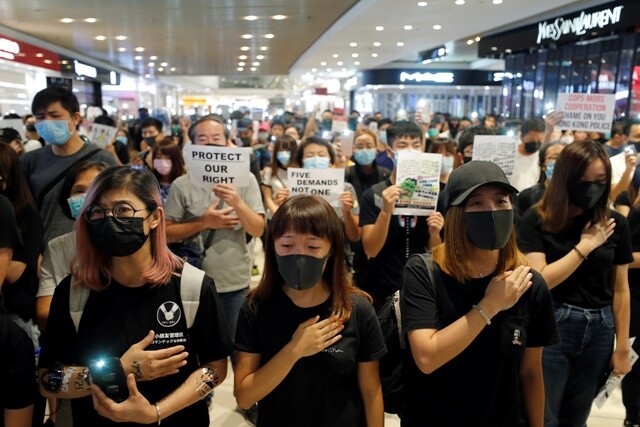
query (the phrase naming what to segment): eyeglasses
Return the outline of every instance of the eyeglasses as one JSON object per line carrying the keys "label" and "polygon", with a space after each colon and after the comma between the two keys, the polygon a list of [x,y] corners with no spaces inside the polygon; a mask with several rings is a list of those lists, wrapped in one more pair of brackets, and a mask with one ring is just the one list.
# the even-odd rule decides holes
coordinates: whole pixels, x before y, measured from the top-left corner
{"label": "eyeglasses", "polygon": [[148,211],[155,210],[155,206],[152,210],[148,208],[138,209],[133,208],[128,202],[121,202],[116,204],[110,209],[108,209],[96,204],[91,205],[85,210],[84,215],[85,219],[90,223],[100,223],[106,218],[107,212],[111,212],[113,216],[118,222],[125,223],[129,222],[134,217],[137,212],[148,210]]}

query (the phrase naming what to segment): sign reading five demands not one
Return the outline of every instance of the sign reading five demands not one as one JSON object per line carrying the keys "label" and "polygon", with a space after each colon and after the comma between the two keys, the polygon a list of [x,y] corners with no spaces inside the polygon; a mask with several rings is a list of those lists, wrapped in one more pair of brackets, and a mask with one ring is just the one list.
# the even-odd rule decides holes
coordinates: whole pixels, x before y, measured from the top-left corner
{"label": "sign reading five demands not one", "polygon": [[562,93],[558,95],[557,108],[563,115],[562,121],[556,125],[556,129],[567,130],[601,132],[605,133],[611,130],[615,105],[615,94],[596,94],[574,93]]}
{"label": "sign reading five demands not one", "polygon": [[191,182],[195,184],[208,189],[212,189],[218,184],[224,183],[233,185],[238,188],[248,186],[250,179],[250,160],[251,148],[238,148],[198,145],[189,144],[185,149],[186,158],[185,159],[188,169],[188,174]]}
{"label": "sign reading five demands not one", "polygon": [[317,195],[328,201],[333,207],[338,207],[340,194],[344,191],[344,184],[345,170],[342,168],[317,169],[287,168],[287,182],[289,186],[290,197],[304,194]]}

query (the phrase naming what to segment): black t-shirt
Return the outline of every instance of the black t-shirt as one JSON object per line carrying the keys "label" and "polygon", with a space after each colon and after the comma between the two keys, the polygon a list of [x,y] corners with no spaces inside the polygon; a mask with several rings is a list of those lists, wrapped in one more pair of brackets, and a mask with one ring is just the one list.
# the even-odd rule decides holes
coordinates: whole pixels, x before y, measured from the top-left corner
{"label": "black t-shirt", "polygon": [[[436,426],[463,426],[510,427],[527,426],[527,417],[523,399],[522,386],[519,373],[525,348],[546,346],[559,342],[559,338],[551,296],[541,274],[534,272],[533,285],[512,308],[498,313],[464,351],[427,376],[419,370],[409,350],[405,364],[404,412],[402,418],[402,427],[431,425]],[[442,329],[450,325],[470,311],[483,297],[492,276],[462,284],[442,271],[438,283],[431,283],[423,259],[415,255],[408,262],[405,270],[401,298],[403,333],[419,329]]]}
{"label": "black t-shirt", "polygon": [[[135,288],[130,288],[113,281],[105,291],[91,292],[85,306],[77,334],[69,312],[70,275],[56,289],[52,301],[47,329],[44,334],[39,364],[40,368],[47,368],[57,361],[65,365],[87,366],[89,361],[105,355],[121,357],[129,348],[147,335],[150,329],[156,332],[155,340],[146,350],[155,350],[183,344],[189,354],[188,363],[176,374],[137,384],[139,391],[151,402],[157,402],[178,388],[199,365],[226,358],[232,351],[232,344],[224,316],[212,280],[208,277],[203,281],[198,308],[192,328],[187,330],[183,307],[180,295],[180,278],[174,277],[169,284],[152,287],[148,284]],[[203,400],[198,402],[163,420],[162,425],[181,427],[186,426],[210,426],[207,405]],[[138,425],[133,423],[118,424],[100,416],[93,408],[91,397],[72,399],[74,425],[89,426]],[[167,319],[164,313],[173,308],[173,320]]]}
{"label": "black t-shirt", "polygon": [[2,387],[0,387],[0,427],[4,427],[4,420],[2,415],[3,409],[21,409],[33,404],[37,389],[35,375],[34,348],[31,340],[26,333],[5,315],[0,314],[0,378],[2,378]]}
{"label": "black t-shirt", "polygon": [[[341,340],[318,354],[300,359],[277,387],[259,402],[259,426],[351,427],[366,426],[363,403],[358,385],[357,369],[359,362],[365,362],[379,359],[387,352],[373,307],[363,296],[352,295],[353,309],[352,314],[341,333]],[[250,308],[248,301],[243,304],[238,319],[236,338],[236,350],[261,354],[260,366],[266,365],[291,339],[298,325],[319,314],[321,320],[330,316],[332,311],[332,297],[318,306],[306,308],[297,307],[279,286],[267,301],[254,303]]]}
{"label": "black t-shirt", "polygon": [[26,321],[30,319],[35,320],[35,313],[36,295],[38,288],[38,279],[37,275],[38,259],[41,252],[44,232],[42,221],[39,214],[35,208],[31,206],[27,206],[22,212],[24,228],[20,233],[20,235],[24,244],[14,249],[12,260],[24,263],[26,267],[21,276],[13,283],[5,283],[2,289],[3,301],[7,310],[11,313],[16,313]]}
{"label": "black t-shirt", "polygon": [[517,209],[520,215],[524,215],[524,214],[529,208],[542,199],[545,191],[545,187],[544,184],[538,183],[531,187],[525,189],[517,195],[516,203]]}
{"label": "black t-shirt", "polygon": [[[384,302],[386,298],[400,288],[402,281],[402,273],[409,256],[426,251],[429,238],[427,222],[427,217],[421,216],[401,216],[393,215],[391,218],[386,241],[377,256],[368,260],[367,264],[357,278],[357,285],[373,296],[375,308],[379,308]],[[360,227],[375,224],[377,218],[383,207],[382,192],[392,184],[388,180],[375,185],[365,191],[360,202]]]}
{"label": "black t-shirt", "polygon": [[23,243],[19,233],[14,212],[13,207],[9,199],[3,195],[0,194],[0,224],[3,224],[0,227],[0,248],[12,248],[15,253]]}
{"label": "black t-shirt", "polygon": [[345,169],[345,182],[351,183],[355,189],[358,200],[360,200],[365,190],[372,187],[373,185],[386,180],[391,175],[391,171],[385,167],[379,166],[374,162],[372,166],[374,169],[372,173],[365,173],[360,165],[356,163],[356,164]]}
{"label": "black t-shirt", "polygon": [[[611,305],[613,300],[613,266],[633,262],[631,241],[628,224],[624,216],[615,211],[610,211],[611,216],[615,219],[616,224],[613,235],[601,246],[593,251],[566,280],[551,290],[554,301],[558,303],[565,303],[588,309],[596,309]],[[588,220],[584,215],[574,217],[568,230],[553,234],[542,230],[540,215],[535,208],[530,208],[522,218],[518,228],[518,245],[524,253],[536,252],[545,254],[547,265],[557,261],[573,250],[574,246],[579,243],[582,231]]]}

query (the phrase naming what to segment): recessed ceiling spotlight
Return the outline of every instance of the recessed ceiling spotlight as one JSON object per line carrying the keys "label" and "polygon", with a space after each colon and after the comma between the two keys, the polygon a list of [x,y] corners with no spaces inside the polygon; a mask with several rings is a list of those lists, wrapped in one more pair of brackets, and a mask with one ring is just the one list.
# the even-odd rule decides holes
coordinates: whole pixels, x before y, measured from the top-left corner
{"label": "recessed ceiling spotlight", "polygon": [[512,53],[512,49],[507,49],[509,48],[505,49],[505,53]]}
{"label": "recessed ceiling spotlight", "polygon": [[457,5],[463,5],[465,4],[465,0],[456,0],[455,3]]}
{"label": "recessed ceiling spotlight", "polygon": [[95,37],[95,40],[102,41],[103,41],[107,38],[103,35],[99,35]]}
{"label": "recessed ceiling spotlight", "polygon": [[413,29],[413,26],[411,25],[405,25],[403,28],[408,31]]}
{"label": "recessed ceiling spotlight", "polygon": [[247,59],[247,56],[245,55],[241,55],[240,54],[239,59],[243,60]]}
{"label": "recessed ceiling spotlight", "polygon": [[378,57],[378,53],[372,53],[371,56],[375,58]]}
{"label": "recessed ceiling spotlight", "polygon": [[478,35],[475,39],[476,42],[479,42],[481,39]]}
{"label": "recessed ceiling spotlight", "polygon": [[84,22],[89,23],[93,23],[97,22],[97,19],[95,18],[90,17],[85,19],[84,18]]}
{"label": "recessed ceiling spotlight", "polygon": [[467,40],[467,44],[470,45],[472,45],[474,41],[472,39],[468,39],[470,40]]}
{"label": "recessed ceiling spotlight", "polygon": [[163,67],[159,67],[158,70],[160,72],[164,71],[164,68]]}
{"label": "recessed ceiling spotlight", "polygon": [[384,29],[384,27],[382,26],[376,26],[375,29],[377,31],[383,31]]}
{"label": "recessed ceiling spotlight", "polygon": [[249,34],[243,34],[241,37],[244,39],[249,39],[253,38],[253,35]]}
{"label": "recessed ceiling spotlight", "polygon": [[275,37],[274,34],[268,33],[270,34],[265,34],[264,37],[268,39],[271,39]]}
{"label": "recessed ceiling spotlight", "polygon": [[252,65],[256,67],[260,65],[260,62],[256,61],[257,62],[253,62]]}
{"label": "recessed ceiling spotlight", "polygon": [[360,64],[360,62],[358,61],[354,61],[354,65],[359,66]]}
{"label": "recessed ceiling spotlight", "polygon": [[74,22],[74,19],[70,18],[64,18],[60,19],[60,23],[61,22],[66,24]]}
{"label": "recessed ceiling spotlight", "polygon": [[285,15],[273,15],[271,18],[275,20],[283,20],[287,18]]}
{"label": "recessed ceiling spotlight", "polygon": [[440,30],[442,28],[441,25],[435,24],[437,25],[433,25],[433,29],[436,30]]}
{"label": "recessed ceiling spotlight", "polygon": [[258,17],[254,15],[250,15],[243,17],[243,19],[249,21],[253,21],[258,19]]}
{"label": "recessed ceiling spotlight", "polygon": [[261,49],[259,50],[263,51],[267,51],[268,49],[268,47],[264,46],[259,48]]}
{"label": "recessed ceiling spotlight", "polygon": [[492,3],[496,5],[502,4],[503,2],[503,0],[493,0]]}
{"label": "recessed ceiling spotlight", "polygon": [[326,66],[327,63],[324,61],[323,61],[319,64],[322,66]]}
{"label": "recessed ceiling spotlight", "polygon": [[143,58],[142,56],[138,55],[133,58],[136,60],[142,60]]}
{"label": "recessed ceiling spotlight", "polygon": [[333,53],[332,58],[337,58],[340,56],[338,54],[334,54]]}
{"label": "recessed ceiling spotlight", "polygon": [[241,51],[248,51],[251,49],[247,46],[243,46],[239,49],[241,49]]}
{"label": "recessed ceiling spotlight", "polygon": [[155,61],[157,58],[157,56],[153,55],[155,56],[150,56],[149,59],[153,61]]}
{"label": "recessed ceiling spotlight", "polygon": [[160,65],[163,67],[167,67],[168,63],[166,62],[162,62]]}
{"label": "recessed ceiling spotlight", "polygon": [[264,55],[258,55],[257,54],[256,59],[260,60],[264,59]]}
{"label": "recessed ceiling spotlight", "polygon": [[241,67],[246,65],[246,63],[242,61],[238,63],[238,66],[242,66]]}
{"label": "recessed ceiling spotlight", "polygon": [[245,69],[242,67],[237,67],[237,70],[241,72],[242,71]]}
{"label": "recessed ceiling spotlight", "polygon": [[123,35],[119,35],[115,37],[116,40],[123,41],[127,39],[127,37]]}
{"label": "recessed ceiling spotlight", "polygon": [[398,42],[396,43],[398,47],[403,47],[404,45],[404,43],[402,42]]}
{"label": "recessed ceiling spotlight", "polygon": [[122,47],[121,47],[117,50],[120,52],[125,52],[126,50],[126,48]]}
{"label": "recessed ceiling spotlight", "polygon": [[311,72],[312,71],[313,72],[317,72],[317,68],[312,68]]}
{"label": "recessed ceiling spotlight", "polygon": [[256,71],[256,67],[251,67],[251,71]]}
{"label": "recessed ceiling spotlight", "polygon": [[354,58],[357,58],[359,55],[356,53],[352,53],[352,55],[350,55]]}
{"label": "recessed ceiling spotlight", "polygon": [[151,76],[150,74],[145,74],[145,78],[149,79]]}
{"label": "recessed ceiling spotlight", "polygon": [[499,49],[495,46],[494,46],[492,47],[491,48],[492,51],[496,51]]}
{"label": "recessed ceiling spotlight", "polygon": [[148,65],[150,67],[154,67],[155,65],[155,63],[153,62],[149,62]]}
{"label": "recessed ceiling spotlight", "polygon": [[174,72],[177,70],[175,69],[177,68],[173,67],[169,69],[171,70],[170,71]]}
{"label": "recessed ceiling spotlight", "polygon": [[356,42],[352,42],[348,45],[351,47],[357,47],[358,44]]}
{"label": "recessed ceiling spotlight", "polygon": [[146,49],[143,47],[136,47],[135,50],[137,52],[142,52]]}
{"label": "recessed ceiling spotlight", "polygon": [[337,64],[338,66],[342,66],[344,63],[342,61],[338,61]]}
{"label": "recessed ceiling spotlight", "polygon": [[381,45],[381,43],[379,42],[374,42],[373,45],[375,47],[380,47]]}
{"label": "recessed ceiling spotlight", "polygon": [[427,6],[428,4],[428,3],[424,1],[421,1],[417,3],[418,6],[423,7]]}

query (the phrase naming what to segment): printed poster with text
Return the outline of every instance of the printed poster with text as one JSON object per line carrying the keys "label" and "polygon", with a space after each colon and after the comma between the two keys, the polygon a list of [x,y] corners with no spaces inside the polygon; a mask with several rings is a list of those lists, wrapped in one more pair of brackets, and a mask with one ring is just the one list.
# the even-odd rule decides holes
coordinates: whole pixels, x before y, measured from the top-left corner
{"label": "printed poster with text", "polygon": [[401,195],[394,208],[393,215],[405,215],[428,216],[433,214],[436,210],[440,184],[440,174],[442,158],[442,154],[425,153],[403,150],[398,152],[398,160],[396,182],[402,189]]}
{"label": "printed poster with text", "polygon": [[511,181],[515,164],[515,160],[518,141],[512,137],[507,136],[485,135],[476,135],[474,139],[472,160],[478,160],[489,161],[494,163],[501,167],[508,179]]}
{"label": "printed poster with text", "polygon": [[313,195],[317,195],[325,199],[335,208],[340,208],[339,196],[344,190],[344,184],[345,170],[341,168],[317,169],[287,168],[287,182],[289,185],[289,193],[290,197],[304,194]]}
{"label": "printed poster with text", "polygon": [[185,161],[187,165],[189,178],[192,183],[208,189],[212,189],[218,184],[224,183],[233,185],[237,188],[248,186],[250,179],[250,160],[251,148],[237,148],[210,146],[189,144],[185,148]]}
{"label": "printed poster with text", "polygon": [[557,103],[557,110],[563,112],[563,118],[561,122],[556,125],[556,129],[567,130],[608,133],[611,129],[615,105],[615,94],[594,94],[572,93],[559,93]]}

